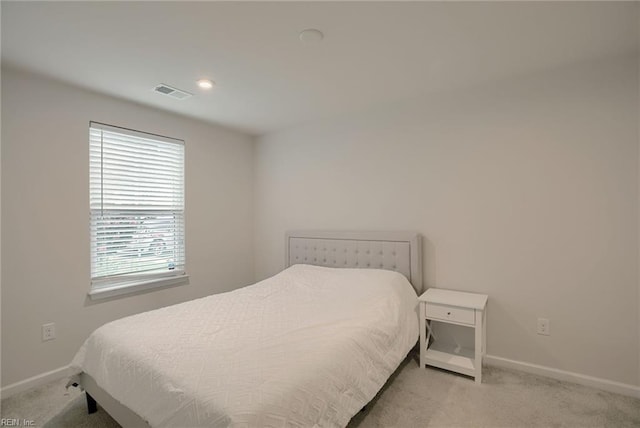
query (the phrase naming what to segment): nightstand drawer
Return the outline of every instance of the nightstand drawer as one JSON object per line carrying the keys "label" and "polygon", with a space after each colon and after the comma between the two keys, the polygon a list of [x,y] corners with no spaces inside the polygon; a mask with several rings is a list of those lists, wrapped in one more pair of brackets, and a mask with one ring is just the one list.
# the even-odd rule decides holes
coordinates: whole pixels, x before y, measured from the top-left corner
{"label": "nightstand drawer", "polygon": [[471,325],[475,325],[475,310],[473,309],[449,306],[430,303],[425,303],[425,313],[427,318],[432,319],[438,319]]}

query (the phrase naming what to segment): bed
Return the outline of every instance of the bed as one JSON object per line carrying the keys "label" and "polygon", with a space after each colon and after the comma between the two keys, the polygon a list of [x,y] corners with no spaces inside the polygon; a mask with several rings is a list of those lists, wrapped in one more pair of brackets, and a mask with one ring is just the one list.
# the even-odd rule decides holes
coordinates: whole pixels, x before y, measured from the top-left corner
{"label": "bed", "polygon": [[418,340],[417,294],[422,290],[421,239],[417,233],[299,231],[286,234],[285,271],[251,286],[123,318],[100,327],[84,343],[72,362],[72,380],[86,390],[89,411],[95,411],[97,401],[121,426],[184,427],[207,426],[272,427],[345,426],[353,416],[373,398]]}

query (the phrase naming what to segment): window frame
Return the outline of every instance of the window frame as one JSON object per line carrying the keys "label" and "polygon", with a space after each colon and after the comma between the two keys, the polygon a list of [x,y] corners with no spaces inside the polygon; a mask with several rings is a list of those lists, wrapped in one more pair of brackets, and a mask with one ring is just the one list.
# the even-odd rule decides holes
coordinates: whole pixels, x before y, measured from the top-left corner
{"label": "window frame", "polygon": [[[91,154],[92,138],[92,130],[102,130],[136,138],[150,139],[156,142],[163,142],[169,144],[177,144],[182,146],[182,161],[181,176],[182,188],[181,192],[182,200],[182,224],[183,230],[180,251],[184,255],[182,269],[173,273],[169,271],[165,273],[153,273],[145,276],[140,270],[136,276],[135,272],[123,273],[98,277],[94,277],[94,259],[97,255],[92,241],[94,233],[98,234],[93,219],[96,209],[92,205],[91,197],[92,193],[90,177],[89,184],[89,193],[90,197],[89,210],[90,222],[89,226],[90,240],[90,290],[88,294],[91,300],[96,300],[172,286],[186,284],[190,281],[186,271],[186,188],[185,182],[186,168],[185,162],[186,158],[186,145],[184,140],[112,125],[94,121],[89,121],[89,150]],[[139,210],[122,208],[122,213],[143,212],[153,212],[153,210],[145,209]],[[93,171],[90,160],[89,167],[89,177]],[[104,190],[101,183],[100,196]],[[101,154],[101,169],[103,158]],[[175,226],[170,230],[175,230]],[[115,212],[118,210],[109,210]]]}

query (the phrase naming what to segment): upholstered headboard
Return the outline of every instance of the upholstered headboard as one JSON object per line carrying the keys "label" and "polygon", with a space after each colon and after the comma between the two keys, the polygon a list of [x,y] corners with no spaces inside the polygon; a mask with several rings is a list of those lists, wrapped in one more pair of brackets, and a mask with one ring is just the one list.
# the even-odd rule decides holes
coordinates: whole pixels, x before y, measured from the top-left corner
{"label": "upholstered headboard", "polygon": [[285,251],[286,267],[297,264],[306,264],[342,268],[374,268],[398,271],[406,276],[418,293],[421,293],[423,280],[421,246],[421,236],[415,232],[366,232],[344,231],[291,231],[286,234]]}

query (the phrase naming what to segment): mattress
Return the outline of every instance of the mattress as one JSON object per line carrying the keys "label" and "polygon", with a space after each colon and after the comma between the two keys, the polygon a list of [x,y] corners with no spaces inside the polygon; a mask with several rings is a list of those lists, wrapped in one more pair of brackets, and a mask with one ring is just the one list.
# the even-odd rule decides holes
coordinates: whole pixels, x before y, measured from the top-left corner
{"label": "mattress", "polygon": [[276,427],[345,426],[353,416],[372,399],[414,345],[418,337],[417,296],[406,278],[397,272],[372,269],[337,269],[305,265],[295,265],[268,279],[247,287],[135,315],[106,324],[92,333],[79,350],[71,365],[73,374],[87,373],[111,396],[143,418],[153,427],[198,426]]}

